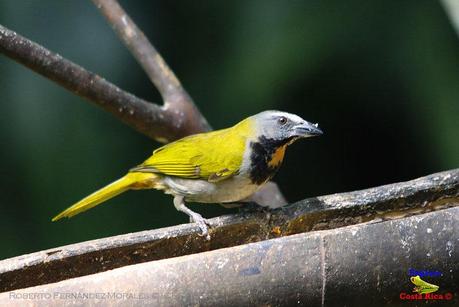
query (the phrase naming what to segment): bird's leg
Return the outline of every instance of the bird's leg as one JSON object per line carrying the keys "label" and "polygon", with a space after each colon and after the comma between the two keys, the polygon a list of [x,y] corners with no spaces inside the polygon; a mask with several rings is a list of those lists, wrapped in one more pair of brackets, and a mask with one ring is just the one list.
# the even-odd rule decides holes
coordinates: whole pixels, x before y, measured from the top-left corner
{"label": "bird's leg", "polygon": [[182,196],[175,196],[173,201],[176,209],[188,215],[189,216],[191,220],[195,222],[201,230],[204,237],[205,235],[208,241],[210,239],[210,235],[208,233],[207,220],[199,214],[193,211],[187,207],[185,206],[184,197]]}

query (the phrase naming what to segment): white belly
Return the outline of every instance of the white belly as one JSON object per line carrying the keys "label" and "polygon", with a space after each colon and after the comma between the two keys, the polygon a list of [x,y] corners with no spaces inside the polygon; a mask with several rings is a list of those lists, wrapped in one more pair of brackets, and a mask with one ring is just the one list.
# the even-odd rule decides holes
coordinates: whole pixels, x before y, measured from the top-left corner
{"label": "white belly", "polygon": [[211,203],[226,203],[239,201],[248,197],[254,193],[259,187],[259,185],[254,184],[248,179],[237,175],[231,178],[217,182],[209,182],[205,180],[188,179],[184,179],[176,177],[165,177],[161,180],[164,187],[165,193],[184,196],[186,201],[192,202]]}

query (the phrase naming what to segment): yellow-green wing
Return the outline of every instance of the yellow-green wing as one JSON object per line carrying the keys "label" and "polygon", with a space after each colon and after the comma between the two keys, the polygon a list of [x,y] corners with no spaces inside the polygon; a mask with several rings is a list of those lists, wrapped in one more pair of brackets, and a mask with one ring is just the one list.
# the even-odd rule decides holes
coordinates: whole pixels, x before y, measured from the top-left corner
{"label": "yellow-green wing", "polygon": [[152,172],[185,178],[198,179],[205,179],[209,181],[218,181],[227,178],[236,174],[241,166],[246,143],[248,130],[248,125],[241,125],[243,122],[238,125],[231,128],[205,133],[190,136],[179,140],[161,147],[154,151],[152,156],[143,163],[130,171]]}

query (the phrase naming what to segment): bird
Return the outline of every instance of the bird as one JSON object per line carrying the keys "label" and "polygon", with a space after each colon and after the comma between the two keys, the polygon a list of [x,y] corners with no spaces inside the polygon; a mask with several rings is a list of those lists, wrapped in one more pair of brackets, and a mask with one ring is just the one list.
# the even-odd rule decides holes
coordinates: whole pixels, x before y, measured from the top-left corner
{"label": "bird", "polygon": [[187,202],[233,204],[247,199],[274,176],[283,162],[286,147],[299,139],[317,136],[324,134],[318,125],[307,121],[297,115],[281,111],[269,110],[248,117],[231,127],[224,129],[190,135],[165,145],[153,151],[152,155],[141,164],[132,168],[121,178],[89,195],[52,218],[53,222],[65,217],[70,218],[128,190],[151,189],[160,190],[173,196],[173,203],[176,209],[188,215],[199,227],[203,236],[208,236],[208,223],[206,219],[186,206]]}

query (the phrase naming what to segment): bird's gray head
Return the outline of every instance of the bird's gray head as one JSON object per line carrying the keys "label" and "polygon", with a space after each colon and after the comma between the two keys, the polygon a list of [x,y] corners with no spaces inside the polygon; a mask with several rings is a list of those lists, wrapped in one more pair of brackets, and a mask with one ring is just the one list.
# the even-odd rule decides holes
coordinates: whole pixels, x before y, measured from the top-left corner
{"label": "bird's gray head", "polygon": [[319,129],[318,125],[309,122],[294,114],[278,111],[265,111],[252,116],[255,122],[258,136],[282,142],[290,143],[300,138],[304,138],[320,135],[324,133]]}

